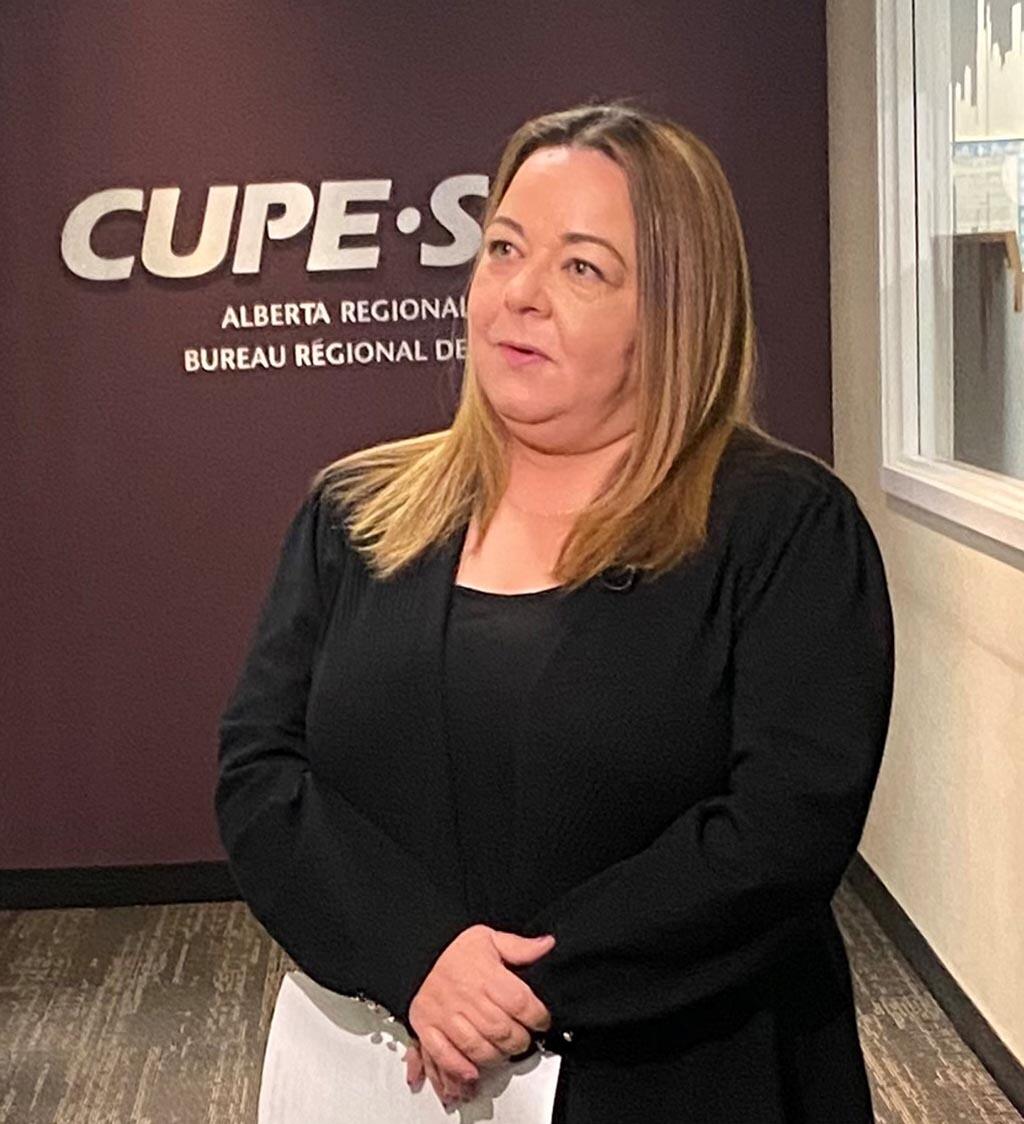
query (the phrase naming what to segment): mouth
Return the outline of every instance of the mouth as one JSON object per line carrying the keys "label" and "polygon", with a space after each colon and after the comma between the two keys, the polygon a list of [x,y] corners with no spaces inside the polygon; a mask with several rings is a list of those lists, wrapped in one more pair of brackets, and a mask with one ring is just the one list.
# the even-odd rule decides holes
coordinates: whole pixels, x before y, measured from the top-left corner
{"label": "mouth", "polygon": [[498,349],[507,362],[513,366],[517,366],[548,361],[549,357],[544,353],[528,346],[501,340],[497,345]]}

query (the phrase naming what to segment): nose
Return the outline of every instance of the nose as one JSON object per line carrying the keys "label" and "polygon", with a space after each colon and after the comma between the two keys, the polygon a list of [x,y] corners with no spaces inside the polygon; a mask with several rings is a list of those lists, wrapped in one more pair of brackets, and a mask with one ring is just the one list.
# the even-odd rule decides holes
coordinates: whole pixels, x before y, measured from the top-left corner
{"label": "nose", "polygon": [[550,311],[550,299],[547,287],[547,272],[545,263],[539,259],[535,261],[523,263],[507,281],[504,290],[504,301],[508,309],[518,313],[530,310],[546,313]]}

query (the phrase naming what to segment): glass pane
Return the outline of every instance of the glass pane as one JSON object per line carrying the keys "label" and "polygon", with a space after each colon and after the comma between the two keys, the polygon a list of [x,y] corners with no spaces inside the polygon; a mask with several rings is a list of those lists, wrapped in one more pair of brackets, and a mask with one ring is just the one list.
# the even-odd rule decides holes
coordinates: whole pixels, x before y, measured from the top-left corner
{"label": "glass pane", "polygon": [[[1020,256],[1024,238],[1024,48],[1022,44],[1022,3],[1008,0],[945,0],[940,21],[938,4],[916,4],[918,54],[930,50],[934,66],[949,65],[948,107],[943,118],[949,120],[949,166],[932,168],[933,184],[944,176],[951,185],[952,239],[948,239],[950,291],[933,305],[936,314],[950,317],[952,368],[946,415],[946,453],[957,461],[1024,479],[1024,275]],[[940,151],[935,151],[933,165],[941,161]],[[922,36],[932,36],[931,44],[922,42]],[[949,42],[935,43],[938,34]]]}

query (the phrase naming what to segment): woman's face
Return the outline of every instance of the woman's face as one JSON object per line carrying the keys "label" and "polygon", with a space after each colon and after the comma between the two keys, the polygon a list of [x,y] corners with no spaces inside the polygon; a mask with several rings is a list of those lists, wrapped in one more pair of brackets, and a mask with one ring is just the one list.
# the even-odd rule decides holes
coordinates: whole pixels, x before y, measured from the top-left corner
{"label": "woman's face", "polygon": [[[523,162],[511,181],[491,223],[483,230],[483,244],[467,298],[468,346],[482,390],[511,433],[538,447],[573,449],[596,447],[633,429],[635,394],[627,379],[636,326],[635,227],[625,174],[613,160],[596,150],[561,146],[538,149]],[[519,344],[543,354],[520,351],[508,344]]]}

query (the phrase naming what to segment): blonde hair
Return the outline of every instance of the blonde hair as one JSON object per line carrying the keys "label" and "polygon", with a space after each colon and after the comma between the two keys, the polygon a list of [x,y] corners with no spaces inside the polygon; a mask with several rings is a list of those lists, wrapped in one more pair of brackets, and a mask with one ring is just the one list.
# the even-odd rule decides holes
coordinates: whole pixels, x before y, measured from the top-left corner
{"label": "blonde hair", "polygon": [[[637,331],[632,358],[638,398],[636,427],[631,444],[606,478],[603,490],[574,520],[552,573],[568,592],[610,567],[634,565],[643,579],[667,571],[704,544],[714,473],[731,432],[739,426],[775,443],[754,419],[755,330],[749,269],[739,214],[721,165],[709,147],[682,125],[619,101],[605,104],[586,104],[536,117],[520,126],[506,144],[484,208],[481,229],[486,229],[519,166],[539,147],[568,145],[598,150],[619,164],[627,178],[636,231]],[[507,487],[504,427],[479,387],[471,351],[465,359],[459,403],[450,428],[363,448],[323,467],[312,480],[311,489],[323,488],[325,506],[342,512],[350,540],[378,579],[391,578],[433,544],[440,544],[474,515],[484,535]],[[483,251],[482,242],[473,262],[474,271]]]}

